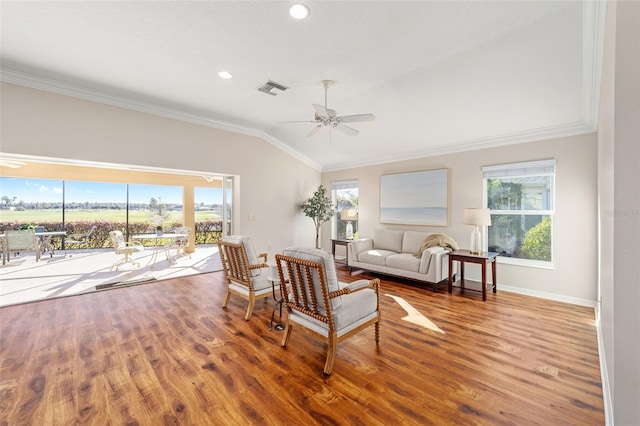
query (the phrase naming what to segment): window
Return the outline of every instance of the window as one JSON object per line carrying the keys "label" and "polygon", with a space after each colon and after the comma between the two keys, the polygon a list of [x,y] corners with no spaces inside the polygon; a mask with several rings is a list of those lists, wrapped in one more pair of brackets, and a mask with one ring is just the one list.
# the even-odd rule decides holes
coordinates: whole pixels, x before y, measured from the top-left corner
{"label": "window", "polygon": [[[169,231],[185,224],[185,212],[194,215],[196,244],[208,244],[217,242],[224,230],[229,235],[232,231],[232,207],[234,178],[230,176],[205,176],[208,185],[204,187],[194,187],[195,204],[185,211],[183,190],[191,185],[181,185],[180,175],[176,175],[176,185],[147,184],[45,179],[22,177],[0,177],[0,231],[38,225],[44,226],[47,231],[65,231],[70,234],[86,232],[94,224],[99,228],[92,238],[96,247],[111,247],[107,231],[117,229],[128,235],[154,232],[159,225],[163,230]],[[140,181],[154,180],[141,174]]]}
{"label": "window", "polygon": [[353,232],[353,238],[357,238],[358,234],[358,191],[359,185],[358,181],[340,181],[331,183],[331,192],[332,200],[337,209],[337,213],[332,222],[332,238],[336,238],[343,239],[347,238],[347,230],[349,222]]}
{"label": "window", "polygon": [[547,266],[551,266],[553,261],[552,231],[554,207],[555,160],[542,161],[483,167],[485,195],[485,206],[490,209],[492,225],[488,229],[488,250],[498,252],[506,263]]}

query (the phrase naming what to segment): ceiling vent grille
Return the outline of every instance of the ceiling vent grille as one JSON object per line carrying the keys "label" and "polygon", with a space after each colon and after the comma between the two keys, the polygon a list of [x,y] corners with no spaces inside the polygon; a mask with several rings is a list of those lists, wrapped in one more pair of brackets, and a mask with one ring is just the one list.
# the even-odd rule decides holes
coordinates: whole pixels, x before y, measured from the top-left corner
{"label": "ceiling vent grille", "polygon": [[279,93],[273,91],[274,89],[278,91],[282,92],[288,89],[288,87],[270,80],[263,84],[260,88],[259,86],[258,91],[274,96],[275,96]]}

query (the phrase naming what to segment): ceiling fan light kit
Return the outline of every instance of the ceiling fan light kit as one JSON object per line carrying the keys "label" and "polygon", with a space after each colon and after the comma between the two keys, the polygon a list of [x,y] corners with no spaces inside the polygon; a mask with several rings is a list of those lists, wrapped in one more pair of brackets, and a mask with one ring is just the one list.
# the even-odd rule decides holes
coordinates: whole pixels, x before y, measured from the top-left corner
{"label": "ceiling fan light kit", "polygon": [[295,19],[301,20],[306,18],[309,15],[310,11],[309,7],[303,4],[299,3],[297,4],[292,5],[289,11],[290,15]]}
{"label": "ceiling fan light kit", "polygon": [[327,95],[328,90],[335,82],[331,80],[323,80],[320,82],[324,89],[325,98],[324,106],[317,104],[311,104],[315,111],[314,119],[310,121],[298,121],[280,122],[283,123],[307,122],[316,123],[316,126],[307,133],[306,137],[313,137],[322,127],[329,127],[330,132],[333,127],[349,136],[355,136],[359,134],[358,130],[344,124],[357,122],[372,121],[376,120],[374,114],[369,113],[365,114],[361,114],[338,116],[335,110],[327,108]]}

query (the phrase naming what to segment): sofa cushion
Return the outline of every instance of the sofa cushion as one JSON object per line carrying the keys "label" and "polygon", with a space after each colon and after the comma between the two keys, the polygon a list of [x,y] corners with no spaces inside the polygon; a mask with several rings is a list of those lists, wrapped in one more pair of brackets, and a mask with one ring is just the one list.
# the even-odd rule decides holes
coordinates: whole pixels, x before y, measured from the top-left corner
{"label": "sofa cushion", "polygon": [[359,262],[371,264],[381,266],[386,266],[386,260],[389,256],[399,254],[395,251],[383,250],[379,250],[375,249],[365,251],[358,254],[358,260]]}
{"label": "sofa cushion", "polygon": [[406,231],[404,235],[402,246],[402,253],[409,253],[414,254],[418,252],[423,242],[431,233],[415,231]]}
{"label": "sofa cushion", "polygon": [[386,266],[392,268],[399,269],[404,271],[419,272],[421,260],[416,258],[413,254],[407,253],[401,253],[388,256],[386,260]]}
{"label": "sofa cushion", "polygon": [[387,250],[392,251],[398,253],[402,252],[402,243],[405,231],[391,230],[379,229],[375,231],[373,239],[374,243],[374,249],[379,250]]}

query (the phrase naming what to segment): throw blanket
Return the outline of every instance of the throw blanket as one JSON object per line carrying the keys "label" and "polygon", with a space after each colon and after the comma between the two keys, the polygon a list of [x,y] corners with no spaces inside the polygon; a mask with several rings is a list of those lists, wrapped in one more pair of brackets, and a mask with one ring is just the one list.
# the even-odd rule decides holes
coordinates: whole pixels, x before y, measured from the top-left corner
{"label": "throw blanket", "polygon": [[444,233],[437,233],[429,236],[424,240],[417,254],[413,254],[417,258],[421,258],[424,251],[431,247],[439,246],[449,250],[454,251],[458,250],[459,248],[456,242],[450,237]]}

